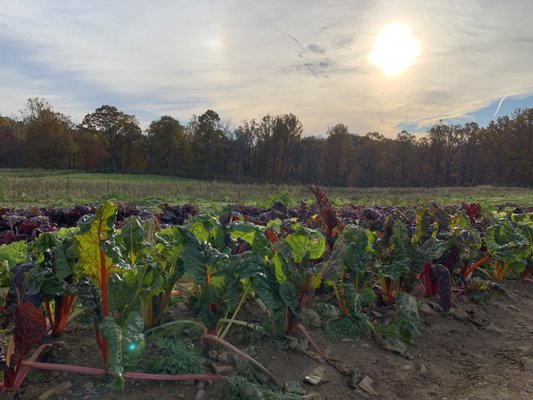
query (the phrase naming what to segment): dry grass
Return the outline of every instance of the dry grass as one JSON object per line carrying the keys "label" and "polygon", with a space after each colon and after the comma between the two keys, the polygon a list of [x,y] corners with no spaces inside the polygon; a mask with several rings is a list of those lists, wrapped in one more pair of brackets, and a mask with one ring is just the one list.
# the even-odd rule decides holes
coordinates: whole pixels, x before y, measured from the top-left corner
{"label": "dry grass", "polygon": [[[0,207],[59,206],[66,206],[82,203],[100,203],[107,199],[111,199],[151,207],[164,203],[178,204],[191,203],[204,208],[218,208],[230,203],[268,205],[274,200],[281,199],[286,202],[297,204],[301,200],[309,200],[312,196],[306,185],[240,184],[212,181],[203,181],[155,175],[94,174],[67,171],[13,170],[0,169]],[[323,188],[328,195],[336,204],[347,203],[362,205],[393,205],[397,206],[426,204],[433,199],[441,204],[455,204],[477,202],[488,205],[501,204],[509,204],[525,206],[533,206],[533,189],[480,186],[481,187],[454,188]]]}

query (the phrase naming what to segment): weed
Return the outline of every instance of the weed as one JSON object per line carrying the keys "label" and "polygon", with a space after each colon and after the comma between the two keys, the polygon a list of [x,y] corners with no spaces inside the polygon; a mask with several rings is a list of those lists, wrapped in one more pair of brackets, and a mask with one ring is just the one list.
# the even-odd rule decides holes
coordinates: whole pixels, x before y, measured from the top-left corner
{"label": "weed", "polygon": [[169,374],[177,374],[198,373],[202,372],[202,358],[198,350],[189,342],[183,340],[158,336],[148,343],[149,350],[145,356],[140,361],[142,370],[150,373]]}

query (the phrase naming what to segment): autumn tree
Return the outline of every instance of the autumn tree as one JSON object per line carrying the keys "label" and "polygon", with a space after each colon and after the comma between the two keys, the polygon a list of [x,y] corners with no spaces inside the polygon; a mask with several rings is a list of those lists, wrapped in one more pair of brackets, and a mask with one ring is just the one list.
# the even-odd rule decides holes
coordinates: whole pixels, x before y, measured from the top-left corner
{"label": "autumn tree", "polygon": [[21,167],[22,163],[23,143],[22,144],[21,132],[22,124],[12,118],[0,116],[0,167]]}
{"label": "autumn tree", "polygon": [[[81,127],[101,134],[104,138],[109,155],[108,168],[113,172],[121,169],[120,161],[129,157],[122,148],[132,140],[139,140],[139,136],[142,132],[138,122],[135,116],[124,113],[113,106],[103,105],[95,110],[95,112],[86,115],[81,123]],[[132,143],[131,148],[136,147]],[[131,163],[128,158],[127,163]],[[130,164],[127,168],[131,168]]]}
{"label": "autumn tree", "polygon": [[175,118],[168,116],[162,116],[160,119],[152,122],[147,130],[149,150],[149,169],[155,172],[173,174],[183,172],[187,162],[188,144],[184,128]]}
{"label": "autumn tree", "polygon": [[210,178],[219,175],[224,171],[224,166],[221,161],[225,158],[225,131],[218,114],[212,110],[208,110],[198,117],[194,116],[189,124],[188,129],[192,147],[192,154],[193,158],[192,163],[197,171],[201,171],[201,177]]}
{"label": "autumn tree", "polygon": [[22,112],[24,126],[23,131],[24,158],[26,166],[32,167],[51,168],[69,168],[73,167],[73,159],[76,148],[73,132],[73,125],[69,117],[57,112],[53,111],[52,106],[45,100],[38,98],[29,98],[25,108]]}

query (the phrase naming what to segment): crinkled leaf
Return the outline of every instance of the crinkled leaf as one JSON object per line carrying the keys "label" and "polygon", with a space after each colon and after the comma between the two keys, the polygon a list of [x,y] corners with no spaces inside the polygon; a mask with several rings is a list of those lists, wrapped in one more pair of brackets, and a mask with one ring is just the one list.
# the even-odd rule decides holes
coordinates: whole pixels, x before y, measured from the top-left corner
{"label": "crinkled leaf", "polygon": [[286,281],[280,285],[279,292],[280,296],[283,301],[292,311],[296,313],[299,305],[298,302],[298,297],[296,287],[292,282]]}
{"label": "crinkled leaf", "polygon": [[531,256],[531,246],[526,237],[516,230],[514,228],[509,220],[505,219],[501,219],[498,223],[487,228],[485,232],[485,241],[488,252],[491,256],[504,263],[508,263],[511,270],[515,272],[522,272],[525,268]]}
{"label": "crinkled leaf", "polygon": [[18,264],[27,261],[28,255],[28,246],[27,242],[23,241],[18,241],[8,244],[0,245],[0,267],[5,270],[4,274],[7,278],[0,280],[0,286],[5,287],[9,285],[9,273],[10,269],[14,268]]}
{"label": "crinkled leaf", "polygon": [[414,337],[420,335],[418,327],[420,322],[418,311],[418,304],[415,297],[404,292],[399,292],[396,298],[395,307],[395,322],[398,328],[398,331],[401,339],[408,343],[411,343]]}
{"label": "crinkled leaf", "polygon": [[286,236],[284,240],[288,245],[291,251],[291,256],[294,262],[301,263],[307,253],[309,260],[315,260],[320,258],[323,254],[325,250],[326,242],[325,238],[320,231],[311,229],[299,225],[299,228],[293,233]]}
{"label": "crinkled leaf", "polygon": [[216,218],[208,215],[194,216],[186,226],[186,229],[190,231],[196,238],[199,242],[207,242],[219,250],[225,249],[225,228],[220,224]]}
{"label": "crinkled leaf", "polygon": [[[106,202],[99,207],[95,215],[91,216],[86,216],[80,220],[80,232],[74,236],[75,244],[75,253],[78,259],[75,269],[78,275],[86,275],[97,284],[106,277],[101,277],[101,273],[109,274],[115,270],[111,257],[105,254],[103,243],[111,239],[116,218],[117,207],[114,203]],[[103,272],[100,267],[103,267]]]}
{"label": "crinkled leaf", "polygon": [[396,221],[393,228],[392,235],[389,240],[388,246],[384,252],[380,267],[383,276],[396,280],[405,275],[409,274],[411,271],[410,247],[411,245],[407,230],[407,226],[401,221]]}
{"label": "crinkled leaf", "polygon": [[86,276],[82,276],[76,283],[76,293],[82,307],[91,319],[92,321],[97,323],[101,321],[101,296],[99,290]]}

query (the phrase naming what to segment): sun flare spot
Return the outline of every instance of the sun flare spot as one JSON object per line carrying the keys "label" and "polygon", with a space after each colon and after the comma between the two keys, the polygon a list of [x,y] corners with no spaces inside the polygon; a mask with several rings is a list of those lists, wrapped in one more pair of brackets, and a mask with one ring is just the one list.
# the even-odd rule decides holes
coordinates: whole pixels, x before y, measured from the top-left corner
{"label": "sun flare spot", "polygon": [[386,77],[395,78],[402,74],[407,68],[413,65],[416,61],[417,56],[421,53],[421,48],[420,41],[413,35],[409,26],[403,23],[392,23],[385,26],[379,33],[374,42],[368,58],[370,62],[381,70]]}

